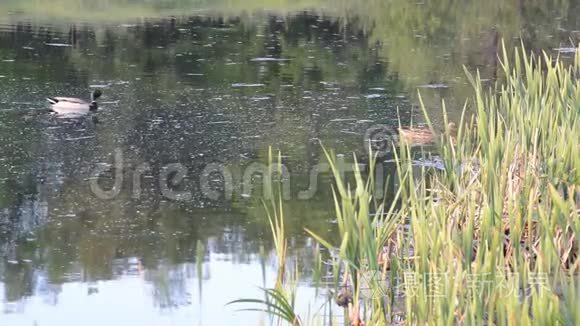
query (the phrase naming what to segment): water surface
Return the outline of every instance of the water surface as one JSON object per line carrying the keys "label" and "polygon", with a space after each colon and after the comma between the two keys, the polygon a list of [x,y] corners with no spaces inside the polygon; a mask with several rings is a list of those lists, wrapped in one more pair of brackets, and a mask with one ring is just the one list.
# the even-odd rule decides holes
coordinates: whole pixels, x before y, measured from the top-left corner
{"label": "water surface", "polygon": [[[350,153],[355,152],[365,161],[365,134],[377,125],[396,128],[399,119],[405,124],[422,122],[418,106],[418,89],[438,129],[442,128],[440,102],[445,99],[452,119],[457,120],[470,89],[462,68],[479,72],[490,84],[498,78],[500,66],[497,58],[503,38],[508,48],[522,43],[533,51],[570,48],[578,38],[578,6],[574,1],[512,2],[433,1],[428,3],[359,1],[270,3],[241,2],[227,5],[197,1],[165,1],[163,5],[123,1],[91,2],[62,0],[40,7],[34,1],[6,1],[0,4],[0,267],[0,325],[71,325],[82,324],[203,325],[256,324],[265,317],[260,314],[240,313],[224,304],[239,297],[258,297],[257,286],[272,286],[276,271],[269,226],[260,201],[264,192],[261,175],[250,173],[267,163],[269,147],[281,152],[291,180],[291,190],[285,203],[291,251],[299,263],[302,279],[298,291],[300,311],[317,310],[324,301],[324,292],[315,293],[312,278],[314,241],[306,236],[304,227],[332,239],[334,229],[329,174],[313,175],[318,185],[313,187],[311,171],[324,161],[320,143],[352,162]],[[87,97],[91,88],[103,89],[99,113],[88,117],[63,118],[46,113],[45,97],[57,95]],[[187,175],[178,182],[162,183],[159,176],[176,177],[170,170],[177,162]],[[90,187],[95,181],[106,191],[119,179],[118,192],[106,198]],[[223,191],[225,180],[221,173],[203,173],[220,167],[231,175],[231,194]]]}

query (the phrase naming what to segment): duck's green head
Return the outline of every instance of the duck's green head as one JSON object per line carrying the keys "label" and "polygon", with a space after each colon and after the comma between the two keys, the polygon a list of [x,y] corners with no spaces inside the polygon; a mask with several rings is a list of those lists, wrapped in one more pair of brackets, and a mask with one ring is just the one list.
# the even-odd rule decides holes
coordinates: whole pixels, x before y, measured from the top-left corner
{"label": "duck's green head", "polygon": [[101,97],[102,93],[102,91],[98,89],[92,92],[92,101],[94,101],[100,97]]}

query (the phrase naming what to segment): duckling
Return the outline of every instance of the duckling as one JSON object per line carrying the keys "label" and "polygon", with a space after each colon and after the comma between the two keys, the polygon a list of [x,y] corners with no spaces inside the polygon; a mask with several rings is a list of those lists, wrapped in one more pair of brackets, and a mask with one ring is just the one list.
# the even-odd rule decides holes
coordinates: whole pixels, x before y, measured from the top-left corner
{"label": "duckling", "polygon": [[52,111],[58,114],[86,114],[97,111],[98,105],[96,101],[102,94],[101,90],[96,90],[91,93],[91,99],[90,103],[78,98],[62,97],[48,97],[47,99],[51,106]]}
{"label": "duckling", "polygon": [[[426,128],[399,128],[399,134],[401,139],[409,143],[414,144],[421,145],[425,145],[434,143],[436,137],[434,133],[430,129]],[[452,138],[456,134],[457,130],[455,123],[451,122],[447,125],[446,133],[447,131]]]}

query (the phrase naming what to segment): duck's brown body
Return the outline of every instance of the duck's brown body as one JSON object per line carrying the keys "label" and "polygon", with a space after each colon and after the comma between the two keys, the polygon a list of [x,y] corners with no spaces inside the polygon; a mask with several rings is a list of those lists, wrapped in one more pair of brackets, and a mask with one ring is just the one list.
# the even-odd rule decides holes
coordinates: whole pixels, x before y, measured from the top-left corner
{"label": "duck's brown body", "polygon": [[399,128],[399,135],[402,140],[412,144],[429,144],[434,142],[435,136],[432,131],[426,128]]}
{"label": "duck's brown body", "polygon": [[[426,127],[422,127],[420,128],[399,128],[399,135],[401,140],[407,142],[411,144],[421,145],[425,145],[434,143],[436,139],[436,136],[433,131]],[[448,124],[447,131],[451,136],[454,136],[456,132],[456,125],[452,122]]]}

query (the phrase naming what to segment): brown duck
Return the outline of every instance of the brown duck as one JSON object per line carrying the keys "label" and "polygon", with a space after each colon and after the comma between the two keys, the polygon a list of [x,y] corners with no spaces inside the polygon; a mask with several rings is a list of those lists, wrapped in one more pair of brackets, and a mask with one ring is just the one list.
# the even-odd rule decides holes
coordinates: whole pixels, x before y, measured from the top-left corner
{"label": "brown duck", "polygon": [[[425,145],[434,143],[436,139],[436,136],[429,128],[425,127],[414,128],[412,127],[408,128],[404,128],[400,127],[399,130],[399,135],[401,140],[411,144],[421,145]],[[447,127],[446,131],[450,136],[455,137],[457,130],[455,123],[450,122]]]}

